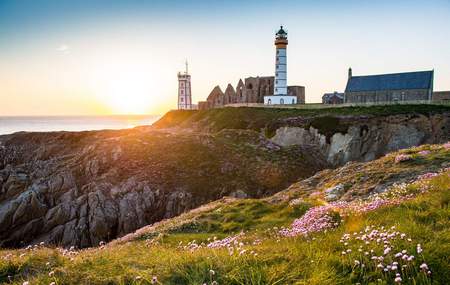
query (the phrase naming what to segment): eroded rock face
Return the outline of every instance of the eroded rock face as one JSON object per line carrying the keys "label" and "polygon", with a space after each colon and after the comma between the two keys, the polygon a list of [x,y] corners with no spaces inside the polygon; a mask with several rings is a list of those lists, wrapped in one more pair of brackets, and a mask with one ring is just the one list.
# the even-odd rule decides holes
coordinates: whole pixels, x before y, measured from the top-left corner
{"label": "eroded rock face", "polygon": [[330,202],[330,201],[334,201],[338,200],[344,193],[345,191],[345,187],[343,184],[339,184],[335,186],[327,189],[324,191],[325,195],[325,199]]}
{"label": "eroded rock face", "polygon": [[[18,247],[43,241],[64,246],[88,247],[130,233],[141,227],[166,218],[170,218],[210,201],[229,195],[244,197],[260,197],[280,190],[299,178],[308,176],[325,167],[326,163],[312,156],[312,152],[304,153],[300,148],[287,151],[274,144],[258,133],[251,131],[225,131],[215,135],[189,132],[157,131],[146,128],[118,131],[34,133],[20,133],[0,137],[0,247]],[[297,152],[296,156],[288,156],[291,151]],[[263,177],[258,177],[257,173],[262,173]]]}
{"label": "eroded rock face", "polygon": [[313,127],[289,126],[289,123],[285,126],[278,128],[275,135],[271,140],[275,143],[282,146],[290,146],[295,145],[312,147],[315,148],[323,154],[331,165],[336,166],[342,165],[349,161],[369,161],[377,158],[390,152],[405,148],[416,146],[426,143],[441,143],[450,140],[450,114],[437,114],[428,116],[422,115],[401,115],[381,117],[363,118],[343,118],[341,123],[346,125],[347,132],[336,132],[328,137],[319,130]]}

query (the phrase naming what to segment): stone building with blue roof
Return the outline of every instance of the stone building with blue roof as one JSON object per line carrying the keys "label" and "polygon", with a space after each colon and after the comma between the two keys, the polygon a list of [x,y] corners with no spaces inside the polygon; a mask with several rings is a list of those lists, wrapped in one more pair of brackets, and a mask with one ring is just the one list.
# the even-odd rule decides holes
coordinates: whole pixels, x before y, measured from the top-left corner
{"label": "stone building with blue roof", "polygon": [[348,79],[344,95],[344,103],[367,103],[390,102],[413,101],[431,101],[433,93],[433,84],[434,70],[426,71],[410,72],[387,74],[359,76],[353,76],[351,67],[348,74]]}

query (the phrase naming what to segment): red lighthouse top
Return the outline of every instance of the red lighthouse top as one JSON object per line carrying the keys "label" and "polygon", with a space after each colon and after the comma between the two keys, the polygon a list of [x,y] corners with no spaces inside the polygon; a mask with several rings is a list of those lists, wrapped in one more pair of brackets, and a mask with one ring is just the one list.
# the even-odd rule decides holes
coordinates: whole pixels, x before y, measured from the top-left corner
{"label": "red lighthouse top", "polygon": [[275,35],[275,44],[277,47],[278,48],[286,48],[286,47],[288,43],[287,37],[287,33],[283,28],[283,26],[280,26],[280,28],[276,34]]}

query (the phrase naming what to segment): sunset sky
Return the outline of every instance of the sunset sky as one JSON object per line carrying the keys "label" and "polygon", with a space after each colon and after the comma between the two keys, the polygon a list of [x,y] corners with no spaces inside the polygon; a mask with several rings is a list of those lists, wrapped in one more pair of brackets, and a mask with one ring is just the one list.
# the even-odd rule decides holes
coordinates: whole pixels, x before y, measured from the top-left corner
{"label": "sunset sky", "polygon": [[275,51],[273,41],[275,29],[282,23],[289,32],[288,60],[288,85],[306,85],[306,102],[320,102],[323,92],[344,91],[348,67],[352,66],[354,75],[435,69],[435,90],[450,90],[450,0],[410,1],[199,1],[104,1],[92,0],[86,1],[0,0],[0,115],[83,115],[127,113],[160,114],[176,107],[177,85],[177,72],[183,70],[185,58],[189,61],[193,87],[193,101],[204,100],[215,85],[219,85],[224,89],[229,82],[235,86],[240,77],[273,75]]}

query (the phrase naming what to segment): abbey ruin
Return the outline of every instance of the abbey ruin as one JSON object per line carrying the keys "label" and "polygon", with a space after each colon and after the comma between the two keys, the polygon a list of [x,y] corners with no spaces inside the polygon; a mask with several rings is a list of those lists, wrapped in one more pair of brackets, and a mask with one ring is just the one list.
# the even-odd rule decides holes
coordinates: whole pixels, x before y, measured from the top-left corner
{"label": "abbey ruin", "polygon": [[[224,93],[219,86],[214,87],[205,101],[201,101],[197,104],[199,109],[207,109],[220,107],[231,104],[239,104],[264,103],[264,96],[273,95],[274,93],[274,76],[266,76],[262,77],[249,77],[239,81],[235,88],[229,83]],[[305,86],[288,86],[287,91],[289,96],[296,96],[297,100],[297,104],[305,104]]]}

